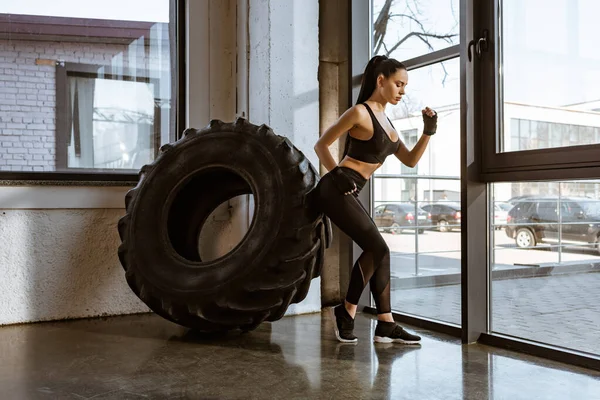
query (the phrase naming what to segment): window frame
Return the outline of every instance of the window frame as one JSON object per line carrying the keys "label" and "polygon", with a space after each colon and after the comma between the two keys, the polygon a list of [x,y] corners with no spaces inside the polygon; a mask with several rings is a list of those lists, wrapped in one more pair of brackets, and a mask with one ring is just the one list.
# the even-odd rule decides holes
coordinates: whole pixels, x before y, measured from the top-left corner
{"label": "window frame", "polygon": [[[490,264],[494,255],[490,248],[489,232],[490,218],[488,211],[492,193],[491,184],[497,182],[559,181],[563,180],[597,178],[600,174],[600,161],[591,159],[592,154],[598,154],[600,144],[500,153],[495,153],[503,131],[498,127],[503,118],[499,106],[503,101],[498,59],[502,56],[498,40],[502,26],[500,0],[461,0],[461,9],[466,15],[463,54],[466,71],[460,71],[467,76],[464,97],[465,102],[473,105],[471,110],[465,117],[462,148],[465,156],[463,167],[463,214],[462,225],[467,228],[463,235],[463,254],[468,255],[462,266],[468,287],[463,288],[463,302],[468,306],[462,318],[469,332],[464,332],[463,340],[512,349],[520,352],[594,369],[600,368],[600,358],[596,355],[494,332],[492,317],[494,304],[491,298],[492,281]],[[472,44],[476,46],[487,30],[488,49],[483,48],[481,56],[473,55],[471,60],[466,59]],[[513,208],[519,215],[529,210],[532,205],[525,198],[515,203]],[[522,203],[528,203],[527,209],[515,210]],[[487,259],[485,271],[478,267]]]}
{"label": "window frame", "polygon": [[[351,7],[349,41],[351,55],[349,65],[349,83],[350,89],[348,103],[353,104],[359,93],[363,71],[364,67],[372,56],[372,0],[367,1],[361,0],[350,0]],[[465,65],[461,58],[464,58],[463,49],[465,24],[461,20],[460,29],[460,43],[407,60],[399,60],[406,66],[408,71],[456,58],[459,58],[461,68]],[[428,329],[435,330],[459,337],[463,335],[466,325],[460,326],[452,323],[433,320],[427,318],[414,316],[393,311],[393,315],[396,319]],[[370,179],[359,196],[359,200],[373,216],[374,185]],[[359,306],[370,312],[374,312],[374,304],[367,285],[359,301]],[[404,175],[412,180],[424,180],[434,178],[429,176],[421,176],[417,177]],[[395,175],[378,174],[373,177],[382,178],[395,178]],[[361,251],[358,245],[353,245],[353,258]],[[466,5],[465,0],[461,0],[461,13]],[[463,116],[466,111],[460,111]],[[437,175],[434,179],[440,179]],[[442,177],[443,180],[449,177]],[[463,78],[461,70],[461,80]]]}
{"label": "window frame", "polygon": [[480,58],[473,56],[473,63],[479,71],[479,83],[482,89],[475,96],[479,98],[475,103],[476,112],[480,114],[481,144],[480,152],[482,161],[480,175],[480,180],[487,183],[507,181],[516,182],[520,181],[578,179],[596,178],[600,176],[600,144],[593,144],[529,150],[521,150],[506,152],[499,152],[504,131],[502,63],[503,59],[502,42],[502,0],[486,0],[479,3],[479,21],[478,26],[474,31],[474,40],[480,39],[485,29],[493,34],[488,35],[488,51],[483,51]]}
{"label": "window frame", "polygon": [[[170,17],[169,26],[169,35],[171,62],[171,109],[170,118],[174,119],[170,125],[175,129],[169,132],[169,141],[178,140],[184,128],[186,119],[185,108],[186,90],[185,67],[186,46],[185,39],[185,18],[186,0],[169,0]],[[96,169],[73,169],[66,171],[0,171],[0,180],[6,185],[45,185],[53,182],[61,185],[124,186],[134,186],[139,179],[139,171],[131,170],[120,171]],[[58,146],[60,134],[59,126],[66,119],[59,111],[59,104],[58,91],[59,85],[66,88],[66,70],[62,79],[57,72],[56,78],[57,94],[55,115],[56,121],[56,146]],[[56,148],[57,168],[59,160],[58,148]],[[64,63],[76,68],[76,63]]]}
{"label": "window frame", "polygon": [[[495,102],[496,90],[494,70],[487,65],[492,62],[489,51],[480,56],[469,57],[483,30],[494,26],[493,9],[498,0],[460,0],[460,112],[461,168],[460,172],[461,240],[461,321],[460,325],[434,320],[424,317],[393,311],[394,318],[410,324],[460,337],[463,343],[479,343],[511,349],[575,365],[600,369],[600,360],[597,356],[493,332],[491,319],[494,305],[491,300],[492,283],[491,266],[494,253],[490,251],[490,226],[493,221],[489,209],[493,196],[491,181],[504,181],[549,180],[560,180],[569,176],[582,177],[588,172],[598,174],[597,166],[570,168],[565,168],[565,164],[553,170],[533,170],[495,171],[490,169],[490,160],[485,160],[484,143],[487,139],[495,140],[495,124],[488,121],[495,121]],[[362,71],[371,54],[371,1],[351,0],[350,48],[351,52],[349,82],[351,93],[348,104],[358,95]],[[373,185],[370,179],[358,198],[368,211],[373,209]],[[367,286],[359,302],[364,311],[376,314]],[[413,68],[430,62],[432,55],[422,58],[410,60],[406,63]],[[361,251],[355,244],[352,259]],[[547,150],[545,154],[552,154],[558,150]],[[519,200],[511,210],[518,206]]]}
{"label": "window frame", "polygon": [[[55,133],[56,167],[67,173],[79,173],[135,175],[137,171],[129,169],[116,170],[112,169],[90,168],[68,168],[68,142],[70,135],[67,116],[70,112],[68,103],[69,77],[79,77],[93,79],[99,78],[109,80],[137,82],[154,84],[154,116],[155,120],[154,127],[154,147],[155,157],[157,156],[161,145],[160,140],[161,133],[160,129],[160,113],[156,105],[160,81],[144,75],[145,70],[124,69],[117,75],[111,73],[99,74],[97,70],[107,66],[65,62],[61,62],[56,64],[56,129]],[[173,141],[175,137],[174,132],[169,132],[169,141]]]}

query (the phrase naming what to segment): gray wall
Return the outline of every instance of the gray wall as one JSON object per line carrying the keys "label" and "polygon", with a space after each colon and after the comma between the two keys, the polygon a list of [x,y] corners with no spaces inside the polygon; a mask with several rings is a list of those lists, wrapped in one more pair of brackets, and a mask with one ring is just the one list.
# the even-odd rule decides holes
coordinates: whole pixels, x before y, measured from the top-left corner
{"label": "gray wall", "polygon": [[117,221],[124,212],[122,202],[126,188],[43,187],[0,187],[0,264],[2,271],[0,282],[0,325],[4,324],[142,312],[150,311],[131,291],[124,280],[124,273],[117,256],[117,251],[120,241],[116,228]]}
{"label": "gray wall", "polygon": [[[318,167],[318,160],[312,148],[319,134],[318,61],[318,0],[271,1],[195,0],[189,3],[191,15],[189,50],[189,126],[203,127],[211,117],[232,120],[243,111],[254,124],[268,123],[279,134],[286,136]],[[123,203],[126,187],[0,186],[0,264],[4,273],[0,285],[0,324],[145,312],[149,310],[128,288],[117,255],[119,240],[116,227],[119,217],[124,214]],[[218,217],[208,229],[214,239],[203,249],[217,254],[225,251],[244,235],[251,212],[248,198],[231,201],[236,211],[225,222]],[[320,282],[317,278],[312,284],[308,297],[303,303],[290,307],[287,315],[321,310]],[[236,57],[248,58],[248,69],[235,67]],[[251,45],[246,53],[245,41]],[[8,115],[5,108],[0,115]]]}
{"label": "gray wall", "polygon": [[[319,51],[318,23],[319,19],[319,2],[315,0],[288,0],[284,1],[250,0],[248,17],[249,23],[249,121],[255,124],[266,124],[272,127],[277,134],[288,137],[308,158],[318,170],[319,161],[313,149],[315,143],[319,136],[319,83],[318,79]],[[287,314],[321,310],[320,287],[320,279],[314,279],[306,300],[300,304],[291,306]]]}

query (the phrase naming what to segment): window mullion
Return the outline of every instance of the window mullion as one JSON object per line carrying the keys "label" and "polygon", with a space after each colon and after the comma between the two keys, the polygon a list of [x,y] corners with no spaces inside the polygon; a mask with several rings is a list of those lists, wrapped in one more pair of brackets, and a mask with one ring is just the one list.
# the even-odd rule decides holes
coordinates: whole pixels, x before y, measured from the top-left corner
{"label": "window mullion", "polygon": [[460,45],[456,45],[450,47],[407,60],[402,61],[405,66],[410,70],[428,66],[434,64],[449,60],[460,56]]}

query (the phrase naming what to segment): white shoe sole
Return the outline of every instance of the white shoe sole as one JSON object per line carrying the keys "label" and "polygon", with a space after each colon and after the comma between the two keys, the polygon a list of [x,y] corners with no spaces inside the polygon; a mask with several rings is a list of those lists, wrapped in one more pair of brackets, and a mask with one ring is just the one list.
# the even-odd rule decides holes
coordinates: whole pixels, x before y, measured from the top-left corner
{"label": "white shoe sole", "polygon": [[377,343],[396,343],[408,345],[419,345],[422,343],[419,341],[411,341],[400,339],[394,339],[387,337],[374,336],[374,342]]}
{"label": "white shoe sole", "polygon": [[335,334],[337,340],[343,343],[357,343],[357,339],[350,340],[341,338],[339,334],[339,331],[337,327],[336,317],[334,311],[334,307],[330,307],[329,311],[330,313],[331,318]]}

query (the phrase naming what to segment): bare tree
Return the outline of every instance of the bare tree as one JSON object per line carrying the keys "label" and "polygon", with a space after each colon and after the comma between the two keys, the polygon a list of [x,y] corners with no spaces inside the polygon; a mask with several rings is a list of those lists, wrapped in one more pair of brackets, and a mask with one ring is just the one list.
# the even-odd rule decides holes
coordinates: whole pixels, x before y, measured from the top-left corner
{"label": "bare tree", "polygon": [[[381,54],[383,48],[385,55],[389,56],[401,46],[409,40],[419,40],[425,44],[430,51],[434,51],[433,41],[438,40],[442,40],[450,44],[454,44],[454,39],[460,35],[453,33],[441,33],[428,30],[423,23],[426,17],[423,12],[420,0],[385,0],[374,24],[374,54]],[[413,23],[417,28],[396,39],[390,40],[388,33],[388,28],[389,24],[410,24]],[[396,111],[402,114],[407,115],[413,112],[419,111],[423,105],[416,102],[407,95],[402,105],[402,109]],[[443,68],[444,75],[441,82],[444,86],[448,73],[443,62],[439,64]],[[452,9],[452,14],[458,26],[454,9]],[[399,7],[399,3],[403,4],[404,8]]]}
{"label": "bare tree", "polygon": [[[443,40],[450,44],[453,44],[453,39],[459,35],[448,33],[444,34],[427,31],[422,22],[423,14],[418,0],[404,0],[405,8],[402,13],[392,13],[392,6],[398,3],[396,0],[386,0],[374,24],[374,40],[375,54],[379,54],[382,46],[388,56],[409,39],[414,38],[421,40],[432,52],[434,48],[431,43],[431,39],[438,39]],[[400,21],[401,24],[407,21],[412,21],[419,27],[419,31],[411,31],[397,41],[389,48],[385,42],[389,22],[398,19],[406,21]]]}

